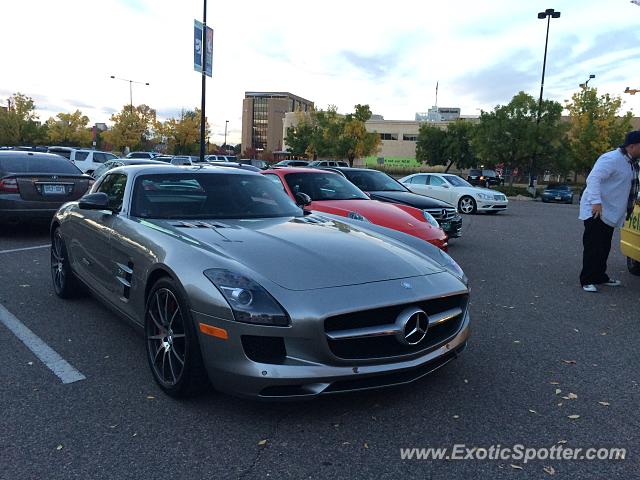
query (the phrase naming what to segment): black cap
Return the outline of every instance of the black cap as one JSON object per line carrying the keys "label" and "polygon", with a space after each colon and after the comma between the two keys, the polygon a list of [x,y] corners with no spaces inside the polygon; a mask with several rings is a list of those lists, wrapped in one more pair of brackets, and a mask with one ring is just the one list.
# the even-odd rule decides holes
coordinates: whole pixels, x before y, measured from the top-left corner
{"label": "black cap", "polygon": [[634,144],[636,144],[640,143],[640,130],[635,130],[637,131],[632,131],[627,133],[623,146],[624,147]]}

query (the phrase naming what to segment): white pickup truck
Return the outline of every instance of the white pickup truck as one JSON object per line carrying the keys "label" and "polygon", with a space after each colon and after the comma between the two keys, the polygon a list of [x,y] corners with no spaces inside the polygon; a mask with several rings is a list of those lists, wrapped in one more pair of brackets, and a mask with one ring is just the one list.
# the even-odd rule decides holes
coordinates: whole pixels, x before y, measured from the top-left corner
{"label": "white pickup truck", "polygon": [[111,153],[87,149],[78,149],[70,147],[61,147],[53,146],[48,148],[48,153],[52,153],[60,155],[70,160],[85,173],[92,174],[94,170],[107,161],[119,158]]}

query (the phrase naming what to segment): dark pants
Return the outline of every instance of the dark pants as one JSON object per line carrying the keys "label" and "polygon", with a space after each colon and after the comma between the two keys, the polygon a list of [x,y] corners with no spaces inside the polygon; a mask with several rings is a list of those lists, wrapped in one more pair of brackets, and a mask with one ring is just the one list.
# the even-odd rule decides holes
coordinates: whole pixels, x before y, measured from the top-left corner
{"label": "dark pants", "polygon": [[610,252],[612,239],[614,228],[606,224],[599,218],[591,218],[584,221],[585,230],[583,236],[583,267],[580,276],[580,281],[582,286],[590,284],[601,284],[610,280],[606,273],[607,261]]}

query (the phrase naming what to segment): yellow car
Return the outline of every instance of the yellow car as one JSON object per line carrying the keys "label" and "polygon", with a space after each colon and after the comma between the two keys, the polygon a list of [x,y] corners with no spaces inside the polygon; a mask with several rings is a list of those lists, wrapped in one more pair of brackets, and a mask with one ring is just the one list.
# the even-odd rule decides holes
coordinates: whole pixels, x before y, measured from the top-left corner
{"label": "yellow car", "polygon": [[635,275],[640,275],[640,202],[636,201],[633,213],[629,220],[625,224],[621,231],[621,251],[627,258],[627,265],[629,272]]}

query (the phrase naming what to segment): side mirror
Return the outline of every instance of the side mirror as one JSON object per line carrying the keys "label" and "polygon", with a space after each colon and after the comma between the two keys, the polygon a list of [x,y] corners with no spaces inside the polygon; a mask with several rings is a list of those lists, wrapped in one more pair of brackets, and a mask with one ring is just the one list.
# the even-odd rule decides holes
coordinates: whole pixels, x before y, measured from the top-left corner
{"label": "side mirror", "polygon": [[308,205],[312,202],[311,198],[306,194],[302,192],[297,192],[295,195],[295,199],[296,203],[299,207],[303,208]]}
{"label": "side mirror", "polygon": [[79,200],[79,208],[83,210],[109,210],[109,198],[106,193],[99,192],[95,193],[88,194],[83,197]]}
{"label": "side mirror", "polygon": [[441,185],[445,188],[450,188],[449,185],[445,184]]}

